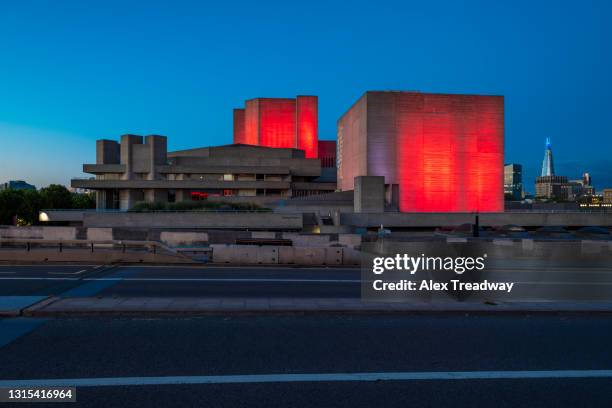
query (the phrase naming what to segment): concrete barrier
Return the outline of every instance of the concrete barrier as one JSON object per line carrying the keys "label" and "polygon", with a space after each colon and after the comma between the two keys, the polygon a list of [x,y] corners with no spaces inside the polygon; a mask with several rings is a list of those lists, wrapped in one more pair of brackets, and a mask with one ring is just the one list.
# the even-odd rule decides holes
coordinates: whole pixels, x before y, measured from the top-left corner
{"label": "concrete barrier", "polygon": [[112,228],[88,228],[86,234],[87,240],[92,241],[109,241],[113,240],[113,233]]}
{"label": "concrete barrier", "polygon": [[162,231],[160,235],[160,241],[168,245],[173,247],[184,246],[202,246],[207,244],[209,240],[208,234],[204,232],[182,232],[166,231]]}
{"label": "concrete barrier", "polygon": [[[263,246],[233,245],[211,245],[213,252],[212,258],[214,263],[221,264],[251,265],[258,264],[308,265],[343,265],[343,258],[344,248],[340,247],[328,247],[330,248],[319,247]],[[353,257],[350,264],[357,264],[353,260],[357,257]]]}
{"label": "concrete barrier", "polygon": [[43,227],[39,226],[27,227],[18,227],[11,226],[0,229],[0,238],[11,239],[34,239],[57,240],[71,240],[76,239],[77,233],[77,229],[74,227]]}
{"label": "concrete barrier", "polygon": [[276,237],[276,233],[271,231],[255,231],[251,233],[251,237],[255,239],[275,239]]}
{"label": "concrete barrier", "polygon": [[362,236],[358,234],[339,234],[338,239],[339,244],[350,248],[354,248],[362,244]]}
{"label": "concrete barrier", "polygon": [[105,212],[84,213],[83,226],[90,227],[161,228],[177,229],[182,228],[192,229],[203,228],[236,229],[299,230],[303,228],[302,214],[285,214],[261,212],[231,212],[195,211],[193,212],[161,212],[155,213],[115,212],[103,213]]}
{"label": "concrete barrier", "polygon": [[283,239],[290,239],[295,247],[326,247],[330,245],[330,239],[329,235],[308,234],[290,233],[283,232]]}
{"label": "concrete barrier", "polygon": [[312,265],[343,265],[343,248],[339,247],[331,247],[327,248],[319,247],[279,247],[279,264]]}
{"label": "concrete barrier", "polygon": [[56,249],[48,249],[32,250],[28,252],[24,250],[8,250],[4,249],[0,251],[0,262],[5,262],[13,264],[28,263],[36,263],[57,262],[61,263],[72,262],[90,263],[94,264],[131,263],[155,263],[170,264],[174,263],[187,264],[196,263],[187,257],[170,254],[138,252],[134,253],[128,252],[124,253],[120,250],[97,250],[92,253],[86,249],[66,249],[59,253]]}
{"label": "concrete barrier", "polygon": [[279,259],[278,255],[279,247],[264,247],[244,245],[245,246],[235,245],[211,245],[213,250],[212,255],[212,259],[214,263],[227,264],[247,265],[251,264],[277,264]]}

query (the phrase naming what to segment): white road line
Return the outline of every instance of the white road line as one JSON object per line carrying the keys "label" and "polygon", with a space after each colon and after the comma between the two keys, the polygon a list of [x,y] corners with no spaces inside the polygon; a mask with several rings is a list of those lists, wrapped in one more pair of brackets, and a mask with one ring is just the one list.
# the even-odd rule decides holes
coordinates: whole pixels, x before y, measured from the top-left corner
{"label": "white road line", "polygon": [[[5,268],[9,267],[14,268],[28,268],[37,267],[48,268],[52,265],[46,264],[23,264],[19,265],[6,265],[0,266],[0,268]],[[57,266],[81,267],[92,267],[96,265],[86,264],[60,264],[55,266]]]}
{"label": "white road line", "polygon": [[76,272],[49,272],[49,274],[62,275],[76,275],[81,274],[87,271],[88,270],[84,269]]}
{"label": "white road line", "polygon": [[0,280],[55,280],[59,281],[66,280],[71,281],[75,280],[79,280],[79,278],[57,277],[0,277]]}
{"label": "white road line", "polygon": [[178,282],[182,281],[189,282],[255,282],[278,283],[292,282],[301,283],[306,283],[310,282],[317,283],[361,283],[361,280],[328,279],[283,279],[263,278],[259,279],[255,278],[121,278],[85,278],[84,281],[158,281],[162,282],[166,281],[173,282]]}
{"label": "white road line", "polygon": [[[84,278],[83,281],[130,281],[153,282],[209,282],[218,283],[227,282],[254,283],[258,282],[267,283],[363,283],[370,283],[374,281],[370,280],[364,281],[356,279],[297,279],[265,278],[258,279],[256,278],[132,278],[111,277],[107,278]],[[582,282],[543,281],[539,282],[513,282],[520,285],[576,285],[599,286],[612,285],[612,282]],[[0,280],[77,280],[80,278],[58,277],[0,277]]]}
{"label": "white road line", "polygon": [[[163,281],[175,282],[179,282],[183,281],[188,282],[195,282],[199,281],[204,282],[264,282],[268,283],[275,282],[287,282],[306,283],[310,282],[315,283],[361,283],[361,280],[319,279],[310,280],[306,279],[226,279],[222,278],[218,279],[212,278],[187,278],[183,279],[179,278],[118,278],[86,278],[81,280],[86,281],[144,281],[142,282],[154,281],[165,282]],[[0,277],[0,280],[79,280],[79,278],[59,277],[54,278],[52,277]]]}
{"label": "white road line", "polygon": [[612,378],[612,370],[547,370],[543,371],[452,371],[430,372],[393,372],[337,373],[293,374],[228,375],[200,376],[131,377],[88,378],[56,379],[10,380],[0,380],[0,387],[50,387],[63,386],[86,387],[119,386],[165,385],[200,384],[234,384],[267,383],[318,382],[361,382],[384,381],[412,381],[435,380],[443,381],[466,380],[546,379],[563,379],[572,378],[579,379],[602,378]]}

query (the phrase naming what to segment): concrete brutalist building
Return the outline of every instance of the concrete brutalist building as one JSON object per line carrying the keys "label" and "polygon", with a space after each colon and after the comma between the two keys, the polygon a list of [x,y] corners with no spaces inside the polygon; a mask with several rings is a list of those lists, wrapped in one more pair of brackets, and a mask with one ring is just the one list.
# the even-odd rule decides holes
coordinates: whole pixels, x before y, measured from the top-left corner
{"label": "concrete brutalist building", "polygon": [[95,175],[91,178],[71,180],[71,187],[96,190],[98,209],[130,209],[136,202],[173,202],[210,199],[219,199],[229,201],[242,201],[262,204],[284,198],[305,196],[335,191],[336,185],[335,180],[321,179],[321,160],[305,158],[304,150],[289,148],[273,148],[236,144],[167,152],[167,137],[157,135],[141,136],[128,134],[122,136],[120,142],[112,140],[97,140],[96,145],[96,164],[83,164],[83,172]]}

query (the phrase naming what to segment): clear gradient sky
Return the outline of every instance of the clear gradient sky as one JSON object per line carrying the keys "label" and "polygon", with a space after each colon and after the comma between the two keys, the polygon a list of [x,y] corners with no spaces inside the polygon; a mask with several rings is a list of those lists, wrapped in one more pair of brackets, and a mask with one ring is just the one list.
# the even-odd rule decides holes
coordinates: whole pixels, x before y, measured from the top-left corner
{"label": "clear gradient sky", "polygon": [[299,93],[319,95],[319,126],[321,139],[335,139],[337,118],[366,90],[417,90],[428,92],[500,94],[505,96],[506,162],[523,163],[526,191],[534,192],[533,184],[543,158],[545,138],[551,136],[557,173],[578,179],[583,171],[591,171],[596,187],[612,187],[612,1],[347,1],[343,2],[197,1],[18,1],[0,0],[0,182],[22,178],[40,187],[53,183],[69,184],[69,178],[82,176],[81,163],[95,162],[95,139],[116,138],[125,133],[168,135],[170,150],[232,143],[232,109],[252,97],[292,97]]}

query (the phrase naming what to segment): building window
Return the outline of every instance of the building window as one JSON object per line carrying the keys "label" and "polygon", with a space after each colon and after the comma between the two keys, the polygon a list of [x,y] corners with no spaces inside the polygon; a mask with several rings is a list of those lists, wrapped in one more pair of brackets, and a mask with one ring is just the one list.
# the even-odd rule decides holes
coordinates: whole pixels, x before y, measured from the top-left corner
{"label": "building window", "polygon": [[232,174],[224,174],[223,177],[223,181],[234,181],[234,175]]}

